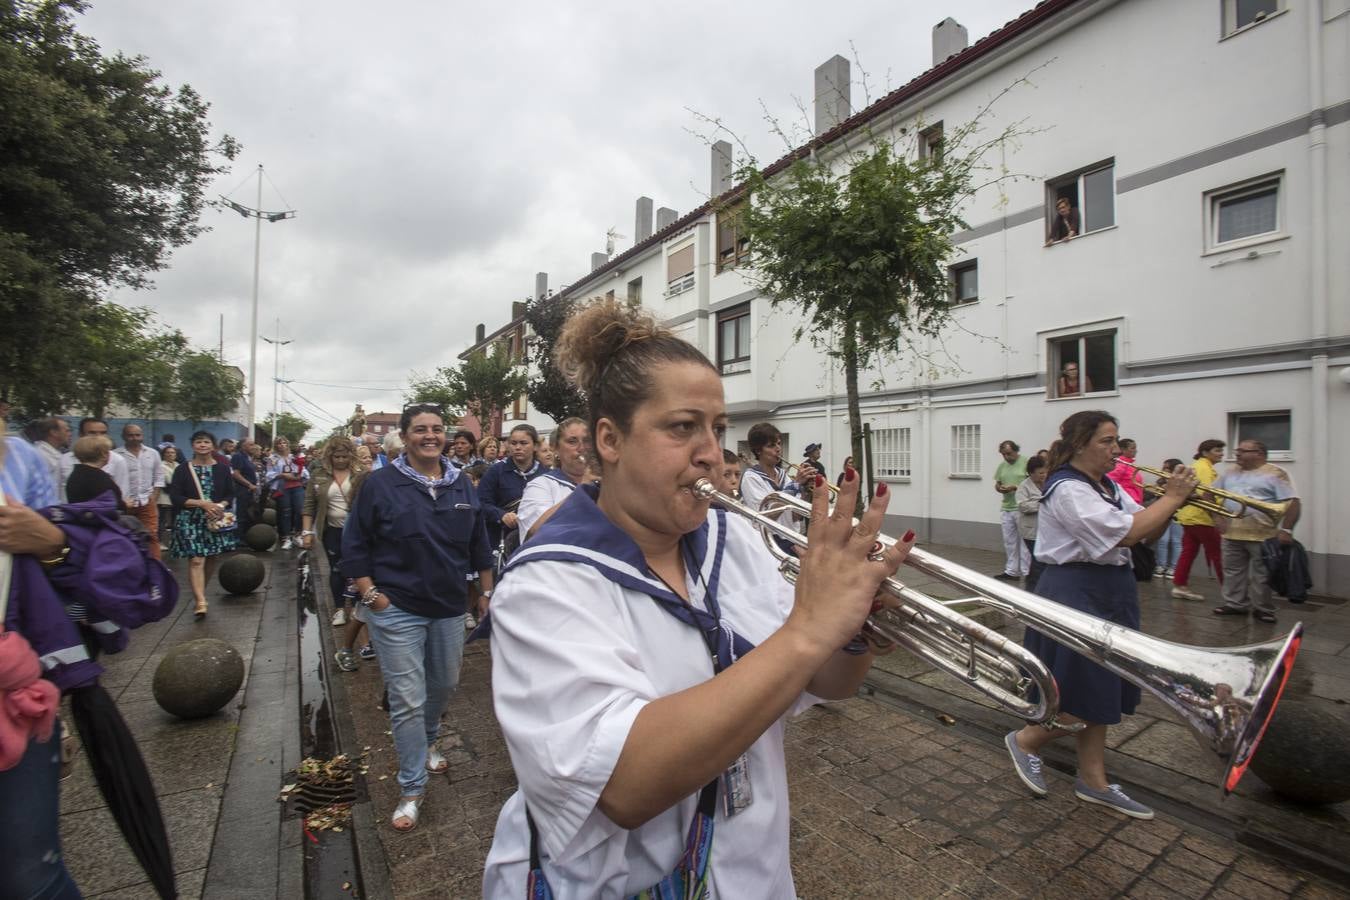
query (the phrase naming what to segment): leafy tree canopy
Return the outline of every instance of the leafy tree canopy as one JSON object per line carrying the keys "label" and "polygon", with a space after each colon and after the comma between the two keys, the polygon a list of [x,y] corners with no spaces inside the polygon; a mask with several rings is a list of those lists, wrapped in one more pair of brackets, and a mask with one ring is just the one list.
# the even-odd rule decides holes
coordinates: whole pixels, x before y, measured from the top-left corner
{"label": "leafy tree canopy", "polygon": [[170,395],[174,409],[195,425],[204,420],[220,418],[237,407],[244,393],[244,379],[237,370],[220,362],[215,355],[204,352],[193,352],[185,355],[177,367],[174,389]]}
{"label": "leafy tree canopy", "polygon": [[433,376],[414,376],[407,400],[411,403],[437,403],[447,410],[465,410],[476,418],[485,428],[494,412],[503,409],[527,390],[528,378],[504,343],[494,345],[491,355],[479,351],[469,356],[459,368],[439,367]]}
{"label": "leafy tree canopy", "polygon": [[266,441],[270,445],[273,434],[278,434],[288,440],[292,446],[302,441],[305,435],[314,427],[313,423],[298,415],[288,412],[280,412],[276,417],[276,429],[273,428],[273,416],[269,414],[265,421],[258,423],[258,429],[266,434]]}
{"label": "leafy tree canopy", "polygon": [[588,406],[583,395],[566,379],[561,377],[554,361],[553,351],[564,324],[575,308],[576,302],[558,295],[530,300],[526,306],[524,316],[531,333],[527,341],[527,356],[533,368],[527,387],[530,402],[537,409],[558,423],[571,416],[586,417]]}
{"label": "leafy tree canopy", "polygon": [[77,399],[78,381],[62,373],[89,322],[84,315],[102,302],[101,293],[109,286],[145,287],[150,273],[165,267],[170,249],[188,243],[204,229],[199,222],[207,186],[239,149],[232,138],[211,139],[206,104],[188,85],[172,89],[140,57],[104,56],[97,44],[76,31],[72,19],[86,7],[82,0],[0,0],[0,107],[4,112],[4,128],[0,130],[0,311],[0,399],[16,401],[30,413],[51,412]]}

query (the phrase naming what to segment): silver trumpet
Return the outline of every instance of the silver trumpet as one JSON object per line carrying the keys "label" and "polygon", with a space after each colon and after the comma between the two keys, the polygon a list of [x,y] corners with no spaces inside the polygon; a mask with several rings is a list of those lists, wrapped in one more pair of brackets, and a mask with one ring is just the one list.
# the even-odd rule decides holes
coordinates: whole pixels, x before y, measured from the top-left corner
{"label": "silver trumpet", "polygon": [[[1230,793],[1242,778],[1276,708],[1302,640],[1301,622],[1283,637],[1265,643],[1229,648],[1205,648],[1165,641],[1104,620],[1012,586],[914,547],[905,562],[919,571],[973,595],[966,599],[943,602],[909,587],[895,575],[886,579],[881,589],[899,602],[899,606],[879,610],[868,618],[863,631],[898,645],[983,693],[1014,714],[1049,728],[1065,727],[1056,722],[1060,695],[1053,675],[1036,656],[1009,639],[950,607],[975,603],[998,610],[1154,694],[1182,717],[1201,745],[1223,762],[1222,793]],[[708,479],[701,479],[693,486],[694,495],[748,518],[757,527],[786,580],[795,583],[801,562],[771,540],[776,536],[805,549],[808,537],[778,522],[776,516],[789,509],[810,518],[811,506],[794,497],[779,493],[768,494],[757,511],[718,491]],[[882,534],[878,543],[886,548],[898,542]],[[1033,686],[1040,696],[1031,700]]]}

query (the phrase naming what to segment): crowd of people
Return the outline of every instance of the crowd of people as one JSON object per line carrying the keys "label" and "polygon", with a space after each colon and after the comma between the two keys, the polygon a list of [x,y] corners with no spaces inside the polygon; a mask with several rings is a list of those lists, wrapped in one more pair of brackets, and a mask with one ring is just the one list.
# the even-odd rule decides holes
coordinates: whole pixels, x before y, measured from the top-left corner
{"label": "crowd of people", "polygon": [[[276,508],[281,549],[324,550],[343,672],[376,661],[386,690],[401,795],[387,821],[399,833],[417,828],[430,778],[449,769],[436,737],[459,676],[467,632],[490,637],[494,707],[520,786],[500,811],[484,877],[484,896],[604,895],[682,895],[691,885],[754,886],[764,897],[792,895],[783,722],[812,703],[853,696],[876,656],[893,648],[862,628],[868,615],[896,600],[879,589],[910,554],[914,531],[889,545],[877,541],[891,499],[880,481],[859,522],[850,515],[863,484],[851,458],[830,484],[816,443],[794,467],[784,463],[784,437],[772,423],[756,423],[746,435],[751,462],[724,448],[727,416],[719,374],[700,351],[625,303],[597,300],[569,319],[555,351],[561,371],[585,394],[589,415],[562,421],[546,443],[530,425],[517,425],[500,441],[458,429],[435,404],[413,404],[402,411],[397,434],[330,437],[314,459],[281,437],[269,451],[195,432],[181,454],[169,435],[155,448],[130,424],[115,449],[101,420],[41,420],[28,429],[33,446],[9,459],[48,478],[50,495],[27,491],[36,504],[106,496],[156,536],[166,529],[169,555],[185,559],[197,618],[207,615],[205,588],[213,561],[231,550],[266,499]],[[1105,410],[1069,415],[1051,447],[1030,457],[1005,440],[994,479],[1007,562],[998,577],[1117,625],[1140,627],[1136,547],[1154,548],[1148,576],[1172,577],[1175,597],[1193,599],[1187,576],[1202,548],[1221,579],[1223,601],[1213,613],[1276,621],[1261,544],[1291,541],[1300,508],[1288,473],[1269,463],[1260,441],[1241,440],[1232,470],[1219,474],[1224,442],[1203,440],[1190,467],[1168,458],[1162,479],[1146,478],[1137,467],[1138,449]],[[1106,732],[1139,704],[1140,689],[1066,647],[1029,629],[1024,644],[1053,672],[1061,691],[1057,728],[1027,725],[1004,738],[1016,775],[1035,795],[1049,792],[1040,755],[1046,743],[1073,734],[1079,759],[1075,796],[1140,819],[1154,814],[1110,781],[1105,768]],[[798,575],[789,583],[739,508],[756,508],[771,493],[799,500],[775,512],[783,552],[797,557]],[[1193,506],[1208,487],[1289,505],[1277,523],[1240,508],[1232,521]],[[0,515],[0,550],[50,552],[15,539]]]}

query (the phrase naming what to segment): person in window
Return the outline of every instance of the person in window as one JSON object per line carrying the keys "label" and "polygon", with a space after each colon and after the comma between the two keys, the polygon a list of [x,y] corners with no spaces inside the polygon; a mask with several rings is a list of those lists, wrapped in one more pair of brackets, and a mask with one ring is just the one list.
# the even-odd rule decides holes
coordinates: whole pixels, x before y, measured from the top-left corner
{"label": "person in window", "polygon": [[1079,235],[1081,231],[1081,219],[1079,211],[1073,206],[1068,198],[1062,197],[1055,202],[1055,214],[1052,219],[1049,238],[1046,245],[1067,241]]}
{"label": "person in window", "polygon": [[1091,380],[1085,374],[1081,378],[1077,361],[1068,361],[1063,364],[1061,374],[1057,382],[1057,388],[1056,397],[1062,397],[1073,396],[1094,391]]}

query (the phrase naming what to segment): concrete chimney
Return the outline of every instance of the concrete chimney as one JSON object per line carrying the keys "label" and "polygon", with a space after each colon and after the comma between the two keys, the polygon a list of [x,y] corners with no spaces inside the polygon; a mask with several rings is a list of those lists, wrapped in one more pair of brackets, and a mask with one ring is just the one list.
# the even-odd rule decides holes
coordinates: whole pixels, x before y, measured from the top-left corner
{"label": "concrete chimney", "polygon": [[850,91],[850,64],[844,57],[835,55],[814,70],[815,100],[815,133],[819,135],[827,132],[847,119],[851,114]]}
{"label": "concrete chimney", "polygon": [[609,256],[605,253],[601,252],[593,252],[591,255],[591,270],[593,271],[607,264],[609,260]]}
{"label": "concrete chimney", "polygon": [[653,232],[653,199],[644,196],[638,198],[636,202],[634,236],[635,246],[651,237]]}
{"label": "concrete chimney", "polygon": [[665,207],[657,208],[656,215],[656,231],[659,232],[673,224],[678,218],[678,212],[673,209]]}
{"label": "concrete chimney", "polygon": [[548,292],[548,275],[544,272],[538,272],[535,277],[534,298],[539,299],[545,297]]}
{"label": "concrete chimney", "polygon": [[512,320],[519,318],[524,315],[526,304],[524,301],[512,301]]}
{"label": "concrete chimney", "polygon": [[947,17],[932,28],[932,43],[933,65],[937,66],[953,55],[958,53],[967,48],[969,42],[967,29],[951,18]]}
{"label": "concrete chimney", "polygon": [[475,344],[481,344],[485,339],[485,324],[479,323],[476,327],[476,333]]}
{"label": "concrete chimney", "polygon": [[711,146],[711,164],[710,197],[715,198],[724,193],[732,187],[733,157],[732,145],[727,141],[718,141]]}

